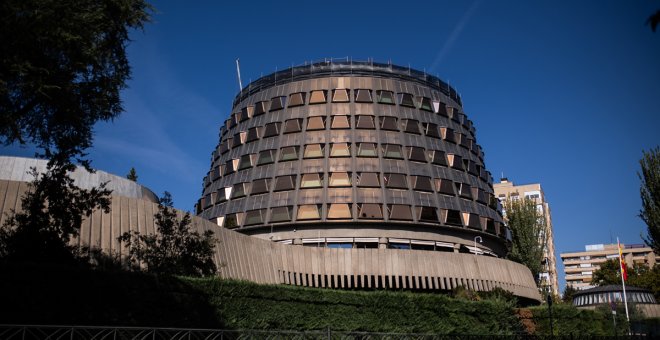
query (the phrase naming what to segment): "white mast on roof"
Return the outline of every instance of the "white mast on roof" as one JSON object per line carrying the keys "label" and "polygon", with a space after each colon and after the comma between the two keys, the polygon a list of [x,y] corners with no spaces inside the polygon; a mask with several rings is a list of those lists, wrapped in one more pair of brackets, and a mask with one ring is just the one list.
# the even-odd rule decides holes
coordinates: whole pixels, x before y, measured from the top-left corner
{"label": "white mast on roof", "polygon": [[243,88],[241,79],[240,68],[240,61],[238,57],[236,60],[236,63],[237,71],[239,86],[239,91],[242,91]]}

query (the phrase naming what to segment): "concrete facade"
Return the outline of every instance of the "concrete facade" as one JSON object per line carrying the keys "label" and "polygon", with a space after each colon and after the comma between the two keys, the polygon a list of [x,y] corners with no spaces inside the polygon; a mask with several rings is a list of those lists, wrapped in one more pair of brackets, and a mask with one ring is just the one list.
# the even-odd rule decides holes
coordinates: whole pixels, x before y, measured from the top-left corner
{"label": "concrete facade", "polygon": [[551,216],[550,206],[541,187],[538,183],[531,184],[517,185],[503,177],[500,182],[493,185],[495,195],[501,202],[507,198],[526,197],[532,199],[537,205],[538,212],[541,212],[545,221],[545,229],[539,237],[543,245],[543,270],[539,276],[539,288],[550,291],[554,295],[560,296],[560,289],[558,281],[557,258],[555,253],[554,236],[554,229]]}

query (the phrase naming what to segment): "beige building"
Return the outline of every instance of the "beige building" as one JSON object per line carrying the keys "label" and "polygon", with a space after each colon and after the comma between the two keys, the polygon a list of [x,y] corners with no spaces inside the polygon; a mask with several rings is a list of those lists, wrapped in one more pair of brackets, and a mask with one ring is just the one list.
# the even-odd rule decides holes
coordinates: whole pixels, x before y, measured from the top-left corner
{"label": "beige building", "polygon": [[545,219],[546,225],[545,231],[538,235],[542,241],[544,254],[543,265],[544,270],[540,273],[539,282],[540,288],[545,289],[549,289],[555,296],[560,294],[559,288],[555,252],[553,227],[550,208],[540,184],[536,183],[532,184],[517,185],[503,177],[500,182],[493,185],[495,196],[501,201],[505,200],[508,196],[514,199],[522,197],[527,197],[534,200],[537,204],[537,208],[543,215]]}
{"label": "beige building", "polygon": [[[585,245],[585,251],[564,253],[560,255],[564,265],[566,283],[571,286],[577,289],[582,290],[591,288],[596,286],[591,284],[593,272],[600,268],[600,264],[610,259],[618,259],[618,253],[617,244],[595,244],[595,245]],[[652,249],[641,244],[626,245],[622,244],[622,252],[628,266],[632,267],[633,264],[645,264],[651,267],[655,266],[656,256]]]}

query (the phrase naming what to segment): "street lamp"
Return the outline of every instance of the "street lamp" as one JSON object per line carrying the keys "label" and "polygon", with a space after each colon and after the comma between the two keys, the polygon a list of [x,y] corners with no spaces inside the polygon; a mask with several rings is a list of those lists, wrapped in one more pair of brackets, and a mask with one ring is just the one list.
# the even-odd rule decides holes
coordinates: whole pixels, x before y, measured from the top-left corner
{"label": "street lamp", "polygon": [[474,252],[476,257],[477,253],[477,240],[478,238],[480,244],[481,242],[482,244],[483,240],[481,236],[476,236],[474,239]]}

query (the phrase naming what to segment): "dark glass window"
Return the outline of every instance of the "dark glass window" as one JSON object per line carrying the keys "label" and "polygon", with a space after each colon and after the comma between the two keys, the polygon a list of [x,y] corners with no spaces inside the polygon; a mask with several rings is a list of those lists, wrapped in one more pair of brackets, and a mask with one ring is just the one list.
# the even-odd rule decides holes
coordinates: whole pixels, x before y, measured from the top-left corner
{"label": "dark glass window", "polygon": [[245,132],[237,132],[233,137],[233,143],[232,147],[236,147],[241,145],[242,144],[244,139],[242,137],[244,133]]}
{"label": "dark glass window", "polygon": [[377,93],[378,99],[378,103],[385,104],[391,104],[391,105],[395,104],[394,101],[394,96],[392,91],[380,90],[378,90]]}
{"label": "dark glass window", "polygon": [[332,122],[331,129],[349,129],[350,125],[348,116],[344,116],[342,115],[340,116],[333,116],[332,118]]}
{"label": "dark glass window", "polygon": [[360,103],[371,103],[373,102],[371,94],[371,90],[367,89],[357,89],[353,92],[355,92],[355,102]]}
{"label": "dark glass window", "polygon": [[311,91],[311,95],[310,97],[309,104],[318,104],[325,103],[327,102],[326,91],[324,90],[313,90],[315,91]]}
{"label": "dark glass window", "polygon": [[236,183],[238,184],[234,184],[232,191],[232,197],[230,198],[234,199],[244,197],[246,196],[248,192],[247,187],[249,183]]}
{"label": "dark glass window", "polygon": [[267,102],[263,101],[261,101],[256,103],[255,102],[253,117],[263,114],[267,111]]}
{"label": "dark glass window", "polygon": [[251,225],[261,224],[264,222],[265,212],[266,214],[266,209],[258,209],[256,210],[251,210],[246,212],[245,217],[245,221],[244,225],[246,226]]}
{"label": "dark glass window", "polygon": [[374,118],[374,116],[366,115],[357,115],[356,118],[356,128],[359,129],[375,129]]}
{"label": "dark glass window", "polygon": [[399,189],[407,189],[408,187],[406,181],[406,175],[402,174],[388,173],[386,173],[384,177],[386,187],[388,188]]}
{"label": "dark glass window", "polygon": [[319,220],[320,218],[320,206],[318,205],[299,205],[298,208],[297,219],[300,220]]}
{"label": "dark glass window", "polygon": [[286,222],[291,221],[292,217],[292,207],[288,206],[283,206],[281,207],[277,207],[271,208],[270,222],[272,223],[281,222]]}
{"label": "dark glass window", "polygon": [[384,158],[397,159],[403,159],[403,157],[400,145],[390,144],[383,144],[382,149],[383,147],[383,153],[382,153]]}
{"label": "dark glass window", "polygon": [[305,104],[305,99],[306,93],[302,92],[298,92],[300,93],[294,93],[290,94],[289,103],[289,107],[300,106]]}
{"label": "dark glass window", "polygon": [[297,160],[298,158],[298,147],[296,146],[288,146],[290,147],[285,147],[281,149],[280,150],[280,161],[286,161]]}
{"label": "dark glass window", "polygon": [[229,150],[228,144],[227,140],[225,140],[221,142],[219,146],[220,153],[223,154]]}
{"label": "dark glass window", "polygon": [[334,173],[330,173],[330,176],[329,187],[350,187],[351,185],[351,174],[346,172],[332,172]]}
{"label": "dark glass window", "polygon": [[230,229],[236,228],[240,226],[240,222],[237,214],[229,214],[225,216],[224,227]]}
{"label": "dark glass window", "polygon": [[397,120],[397,118],[393,117],[381,117],[383,116],[379,117],[380,121],[380,129],[383,130],[398,131]]}
{"label": "dark glass window", "polygon": [[443,116],[448,117],[447,109],[446,104],[442,102],[438,102],[438,114]]}
{"label": "dark glass window", "polygon": [[399,104],[402,106],[412,107],[414,108],[415,107],[412,94],[406,93],[400,93],[398,94],[399,98]]}
{"label": "dark glass window", "polygon": [[[476,198],[476,201],[483,204],[488,204],[488,200],[489,201],[487,193],[483,190],[475,188],[473,188],[473,194]],[[476,196],[474,190],[478,190],[476,192]]]}
{"label": "dark glass window", "polygon": [[416,207],[416,216],[418,221],[423,222],[433,222],[437,223],[438,221],[438,217],[436,208],[430,207]]}
{"label": "dark glass window", "polygon": [[285,125],[283,131],[284,134],[291,133],[299,132],[301,131],[301,127],[302,119],[290,119],[285,121]]}
{"label": "dark glass window", "polygon": [[393,205],[388,205],[389,215],[389,219],[392,220],[406,220],[411,221],[412,219],[412,214],[410,206],[406,205],[392,204]]}
{"label": "dark glass window", "polygon": [[363,203],[358,205],[359,216],[357,217],[360,219],[383,219],[382,209],[380,204],[367,203]]}
{"label": "dark glass window", "polygon": [[454,185],[452,181],[447,179],[435,179],[435,183],[436,189],[437,192],[442,194],[454,196],[455,194],[454,189]]}
{"label": "dark glass window", "polygon": [[411,181],[413,189],[419,191],[432,192],[433,188],[430,177],[422,176],[411,176]]}
{"label": "dark glass window", "polygon": [[470,142],[469,138],[465,135],[464,134],[460,134],[460,146],[461,146],[469,150],[470,148]]}
{"label": "dark glass window", "polygon": [[321,130],[325,129],[325,117],[323,116],[316,116],[308,118],[307,128],[306,128],[308,131],[313,130]]}
{"label": "dark glass window", "polygon": [[467,168],[469,173],[474,174],[472,175],[478,176],[479,174],[479,172],[477,168],[477,164],[473,161],[469,160],[468,162],[468,166]]}
{"label": "dark glass window", "polygon": [[260,127],[253,127],[248,130],[247,135],[246,141],[249,142],[251,142],[259,139],[260,135]]}
{"label": "dark glass window", "polygon": [[269,164],[274,162],[274,156],[275,150],[263,150],[259,152],[259,154],[257,164],[258,165],[262,165]]}
{"label": "dark glass window", "polygon": [[243,108],[238,114],[237,112],[237,119],[240,123],[241,122],[248,120],[250,117],[248,114],[247,108]]}
{"label": "dark glass window", "polygon": [[493,220],[491,219],[487,219],[486,222],[486,232],[493,234],[496,234],[495,224]]}
{"label": "dark glass window", "polygon": [[474,213],[470,213],[469,215],[468,222],[468,227],[470,228],[477,229],[481,230],[482,229],[479,215]]}
{"label": "dark glass window", "polygon": [[253,155],[247,154],[246,155],[242,155],[240,158],[240,161],[238,166],[238,170],[241,170],[249,168],[253,166],[252,161],[252,159]]}
{"label": "dark glass window", "polygon": [[327,218],[330,219],[351,219],[352,217],[351,207],[350,204],[340,203],[334,203],[329,205],[328,213]]}
{"label": "dark glass window", "polygon": [[270,188],[270,179],[257,179],[252,182],[251,193],[251,195],[256,195],[261,194],[268,193]]}
{"label": "dark glass window", "polygon": [[417,97],[419,108],[419,109],[427,111],[432,112],[433,110],[431,102],[431,99],[427,97]]}
{"label": "dark glass window", "polygon": [[426,153],[424,149],[420,147],[407,147],[408,154],[408,158],[410,161],[421,162],[427,162],[426,155]]}
{"label": "dark glass window", "polygon": [[455,144],[456,142],[455,134],[453,129],[445,127],[441,127],[440,129],[442,137],[445,141],[450,142]]}
{"label": "dark glass window", "polygon": [[238,119],[237,118],[238,113],[233,113],[230,117],[230,126],[228,127],[232,128],[236,126],[237,124]]}
{"label": "dark glass window", "polygon": [[430,151],[429,152],[429,158],[431,159],[432,163],[436,165],[447,166],[446,156],[444,152],[442,151],[436,150],[432,150]]}
{"label": "dark glass window", "polygon": [[323,178],[322,174],[316,173],[310,173],[306,174],[302,174],[301,179],[301,183],[300,188],[318,188],[323,187]]}
{"label": "dark glass window", "polygon": [[275,97],[271,99],[270,111],[274,111],[283,109],[285,107],[286,97],[282,96],[280,97]]}
{"label": "dark glass window", "polygon": [[324,144],[310,144],[305,146],[303,158],[308,159],[319,158],[323,158],[324,156]]}
{"label": "dark glass window", "polygon": [[453,154],[448,154],[449,166],[455,169],[460,170],[464,170],[463,165],[463,160],[461,156]]}
{"label": "dark glass window", "polygon": [[337,89],[333,90],[333,97],[332,101],[335,102],[349,102],[349,98],[348,89]]}
{"label": "dark glass window", "polygon": [[425,135],[430,137],[437,138],[441,138],[438,128],[437,124],[431,123],[424,123],[423,126]]}
{"label": "dark glass window", "polygon": [[265,125],[265,129],[263,137],[265,138],[279,135],[281,124],[280,122],[272,122]]}
{"label": "dark glass window", "polygon": [[360,157],[378,157],[377,153],[376,144],[374,143],[358,143],[358,152],[357,156]]}
{"label": "dark glass window", "polygon": [[287,175],[289,176],[280,176],[275,178],[275,182],[274,191],[279,191],[294,190],[295,188],[294,177],[296,176],[292,175]]}
{"label": "dark glass window", "polygon": [[330,157],[349,157],[351,156],[350,147],[350,143],[333,143],[332,145],[331,143]]}
{"label": "dark glass window", "polygon": [[368,172],[364,172],[362,173],[358,173],[358,187],[380,187],[379,174],[377,173]]}
{"label": "dark glass window", "polygon": [[225,162],[225,170],[224,175],[226,175],[232,173],[236,171],[238,166],[238,159],[231,159]]}
{"label": "dark glass window", "polygon": [[449,225],[459,226],[463,226],[463,223],[460,211],[456,210],[449,210],[448,209],[445,223]]}
{"label": "dark glass window", "polygon": [[403,121],[404,125],[404,132],[409,133],[417,134],[421,134],[419,127],[419,123],[417,120],[407,119]]}
{"label": "dark glass window", "polygon": [[456,189],[460,197],[468,199],[472,199],[472,192],[471,187],[469,184],[463,183],[455,183]]}

